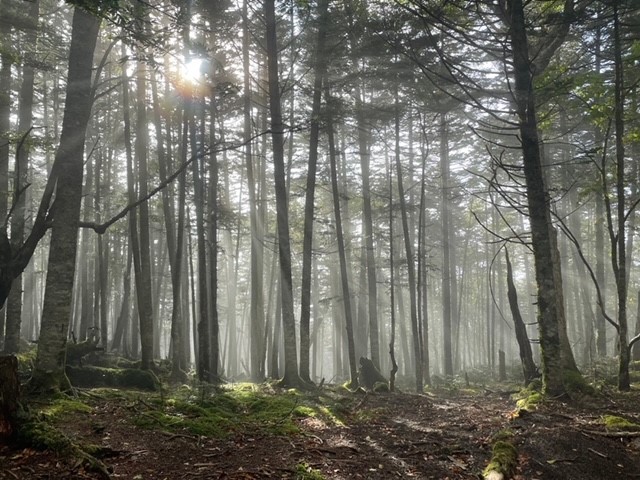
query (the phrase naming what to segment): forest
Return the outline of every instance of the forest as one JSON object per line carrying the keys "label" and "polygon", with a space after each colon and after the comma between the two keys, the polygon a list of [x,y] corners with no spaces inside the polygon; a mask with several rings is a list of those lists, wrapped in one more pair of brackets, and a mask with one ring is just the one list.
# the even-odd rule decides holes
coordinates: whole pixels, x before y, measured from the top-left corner
{"label": "forest", "polygon": [[636,261],[640,195],[640,4],[625,0],[0,0],[0,478],[489,478],[634,478],[640,476],[640,261]]}

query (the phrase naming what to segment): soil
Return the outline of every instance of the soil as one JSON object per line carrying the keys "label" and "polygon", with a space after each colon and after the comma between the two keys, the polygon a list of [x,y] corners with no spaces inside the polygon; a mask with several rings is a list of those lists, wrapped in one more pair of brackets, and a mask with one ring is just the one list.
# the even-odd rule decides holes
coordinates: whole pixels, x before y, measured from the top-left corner
{"label": "soil", "polygon": [[[59,427],[78,442],[103,446],[101,460],[110,467],[110,478],[139,480],[156,479],[389,479],[479,479],[489,460],[497,432],[507,432],[519,455],[513,479],[561,479],[590,480],[640,478],[640,438],[637,433],[607,432],[602,421],[603,415],[614,414],[640,424],[640,393],[601,395],[570,403],[553,401],[542,404],[536,411],[516,414],[514,401],[508,393],[486,390],[480,393],[444,392],[426,395],[399,393],[362,394],[354,396],[344,425],[329,425],[317,418],[298,418],[300,433],[288,435],[238,433],[224,440],[138,428],[130,423],[132,412],[124,403],[94,397],[91,413],[78,413]],[[105,476],[50,452],[22,449],[0,444],[0,479],[97,479]],[[304,477],[300,465],[306,465],[310,472]]]}

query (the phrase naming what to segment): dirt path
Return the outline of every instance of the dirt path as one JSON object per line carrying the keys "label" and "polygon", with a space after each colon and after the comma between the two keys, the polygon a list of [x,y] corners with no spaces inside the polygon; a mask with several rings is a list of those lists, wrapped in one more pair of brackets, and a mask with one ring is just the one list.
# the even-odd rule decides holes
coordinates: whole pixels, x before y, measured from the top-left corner
{"label": "dirt path", "polygon": [[[640,393],[579,408],[556,402],[517,418],[513,417],[514,403],[507,395],[491,393],[484,395],[435,396],[402,394],[373,394],[347,398],[347,407],[341,421],[330,423],[318,417],[298,418],[300,433],[279,436],[247,431],[222,439],[144,429],[131,424],[132,410],[122,402],[93,400],[90,412],[76,414],[61,426],[72,437],[85,444],[102,446],[103,460],[112,470],[111,477],[136,480],[157,479],[321,479],[479,479],[491,456],[491,447],[497,432],[507,432],[519,453],[516,479],[554,479],[597,480],[613,478],[640,478],[640,441],[639,437],[606,436],[601,420],[604,413],[613,413],[640,423]],[[84,471],[81,466],[67,464],[51,453],[15,449],[0,445],[0,479],[64,479],[101,478],[97,474]]]}

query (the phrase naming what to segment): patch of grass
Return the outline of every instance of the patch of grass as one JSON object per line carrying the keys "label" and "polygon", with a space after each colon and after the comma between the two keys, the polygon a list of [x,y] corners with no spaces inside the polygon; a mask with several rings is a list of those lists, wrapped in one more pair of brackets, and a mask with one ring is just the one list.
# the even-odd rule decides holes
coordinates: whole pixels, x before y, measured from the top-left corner
{"label": "patch of grass", "polygon": [[514,470],[517,464],[517,451],[513,444],[507,441],[499,440],[493,444],[491,460],[483,472],[483,478],[488,478],[495,472],[508,478]]}
{"label": "patch of grass", "polygon": [[635,423],[628,420],[622,417],[611,415],[606,415],[601,417],[606,429],[609,431],[640,431],[640,424]]}
{"label": "patch of grass", "polygon": [[296,465],[295,472],[295,480],[325,480],[325,478],[320,471],[312,468],[306,463],[303,462]]}

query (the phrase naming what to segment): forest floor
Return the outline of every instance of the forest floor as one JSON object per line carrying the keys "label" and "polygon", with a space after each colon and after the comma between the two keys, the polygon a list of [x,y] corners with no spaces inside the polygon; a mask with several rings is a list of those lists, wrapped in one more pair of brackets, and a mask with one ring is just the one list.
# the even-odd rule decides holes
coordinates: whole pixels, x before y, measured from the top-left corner
{"label": "forest floor", "polygon": [[[550,401],[539,404],[534,411],[518,411],[511,393],[488,388],[444,390],[422,395],[403,393],[351,393],[340,387],[326,387],[310,395],[246,384],[237,389],[230,386],[211,394],[184,388],[181,394],[107,390],[82,390],[76,399],[57,400],[42,406],[39,415],[56,426],[79,445],[93,445],[92,452],[108,466],[110,479],[312,479],[479,479],[490,460],[495,439],[506,439],[518,449],[517,463],[511,479],[573,479],[588,480],[640,478],[640,436],[627,424],[605,426],[604,420],[609,414],[640,424],[640,390],[624,394],[603,392],[571,402]],[[95,479],[107,476],[88,469],[85,463],[51,452],[0,444],[0,479]],[[223,407],[232,410],[234,417],[225,416]]]}

